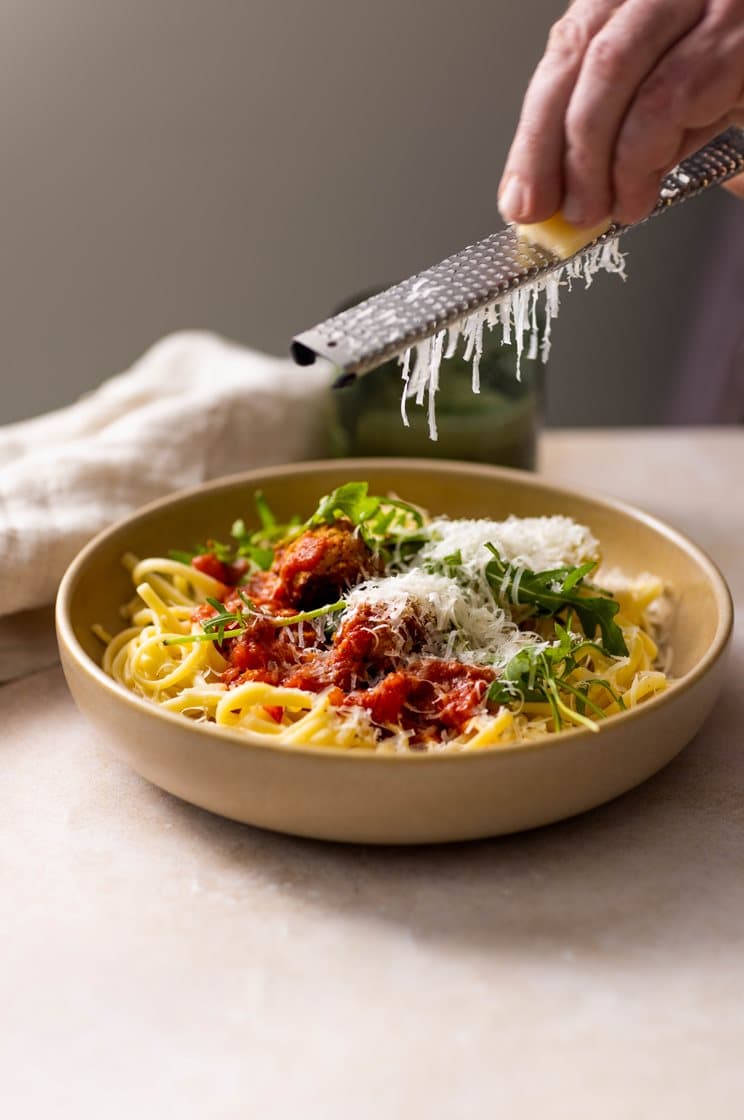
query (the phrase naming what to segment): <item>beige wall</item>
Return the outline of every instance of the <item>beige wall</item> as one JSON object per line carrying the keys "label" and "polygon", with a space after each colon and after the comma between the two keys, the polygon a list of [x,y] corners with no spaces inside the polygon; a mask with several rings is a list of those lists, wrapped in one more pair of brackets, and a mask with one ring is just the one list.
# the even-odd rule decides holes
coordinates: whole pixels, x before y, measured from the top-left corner
{"label": "beige wall", "polygon": [[[161,334],[183,327],[208,327],[261,348],[283,352],[292,333],[322,318],[344,295],[412,272],[496,228],[495,188],[522,92],[559,5],[545,0],[33,0],[4,0],[0,38],[0,104],[2,252],[0,275],[0,420],[8,421],[65,403],[128,364]],[[662,415],[692,297],[690,279],[704,232],[716,220],[721,200],[706,199],[633,236],[629,284],[605,277],[586,295],[574,294],[564,305],[549,382],[549,416],[555,422],[647,421]]]}

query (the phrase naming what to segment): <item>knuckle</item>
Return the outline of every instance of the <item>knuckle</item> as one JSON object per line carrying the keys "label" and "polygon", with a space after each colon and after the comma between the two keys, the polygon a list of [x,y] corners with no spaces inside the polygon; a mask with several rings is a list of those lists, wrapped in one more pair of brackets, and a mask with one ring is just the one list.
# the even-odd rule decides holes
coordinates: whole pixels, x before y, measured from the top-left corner
{"label": "knuckle", "polygon": [[556,22],[550,29],[548,40],[547,53],[562,62],[572,64],[578,62],[583,56],[589,42],[589,33],[584,24],[573,14],[569,12]]}
{"label": "knuckle", "polygon": [[719,3],[709,4],[704,21],[717,37],[734,34],[740,29],[744,18],[744,0],[719,0]]}
{"label": "knuckle", "polygon": [[620,81],[628,72],[629,60],[626,45],[606,35],[600,34],[592,41],[587,50],[585,64],[594,75],[601,79],[604,83],[613,84]]}
{"label": "knuckle", "polygon": [[739,64],[730,65],[726,55],[717,58],[712,51],[706,61],[688,71],[686,83],[686,92],[692,124],[708,124],[712,116],[720,116],[735,105],[740,88],[744,88],[744,56]]}
{"label": "knuckle", "polygon": [[566,162],[574,176],[580,180],[595,172],[600,162],[600,154],[592,144],[590,138],[585,134],[573,135],[569,132],[566,156]]}
{"label": "knuckle", "polygon": [[632,190],[638,181],[639,170],[637,152],[622,135],[618,142],[614,160],[613,175],[616,195],[623,195]]}
{"label": "knuckle", "polygon": [[593,155],[597,150],[597,135],[601,128],[603,122],[605,110],[601,100],[584,98],[580,103],[570,104],[566,114],[566,136],[573,155],[576,159],[591,161]]}
{"label": "knuckle", "polygon": [[639,162],[636,150],[622,137],[618,140],[613,169],[616,193],[630,189],[637,180],[639,169]]}
{"label": "knuckle", "polygon": [[656,72],[644,81],[636,97],[635,109],[646,118],[668,118],[674,115],[674,111],[680,100],[681,83],[675,79],[675,76],[667,72]]}
{"label": "knuckle", "polygon": [[531,176],[535,167],[539,165],[543,156],[545,135],[539,121],[526,120],[520,122],[519,133],[508,159],[508,168]]}

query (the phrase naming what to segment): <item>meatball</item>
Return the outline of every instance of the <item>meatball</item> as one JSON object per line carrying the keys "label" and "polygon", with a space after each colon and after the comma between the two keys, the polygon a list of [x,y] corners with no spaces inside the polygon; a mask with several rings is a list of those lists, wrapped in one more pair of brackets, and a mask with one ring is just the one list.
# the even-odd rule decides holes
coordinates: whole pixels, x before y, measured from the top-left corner
{"label": "meatball", "polygon": [[397,626],[373,607],[363,604],[350,613],[336,632],[331,649],[327,651],[307,650],[300,655],[301,663],[286,682],[288,687],[295,687],[317,692],[332,686],[344,693],[392,671],[400,662],[401,656],[409,651],[414,641],[421,633],[420,626],[412,616],[400,619]]}
{"label": "meatball", "polygon": [[379,570],[379,562],[349,522],[339,521],[331,525],[307,530],[289,544],[275,560],[275,569],[288,602],[299,609],[313,609],[338,599],[344,590]]}
{"label": "meatball", "polygon": [[333,656],[337,662],[351,662],[358,676],[387,671],[405,654],[409,654],[424,639],[424,626],[411,604],[393,619],[384,606],[362,603],[346,616],[335,636]]}

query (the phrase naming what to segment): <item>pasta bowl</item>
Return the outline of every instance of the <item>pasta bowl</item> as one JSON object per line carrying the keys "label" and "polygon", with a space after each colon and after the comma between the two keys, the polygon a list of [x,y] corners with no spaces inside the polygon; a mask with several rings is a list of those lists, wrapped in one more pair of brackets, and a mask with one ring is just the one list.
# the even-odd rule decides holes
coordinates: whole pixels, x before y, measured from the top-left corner
{"label": "pasta bowl", "polygon": [[[491,836],[547,824],[595,807],[639,784],[669,762],[697,732],[715,702],[723,681],[725,654],[732,627],[732,598],[714,563],[685,536],[640,511],[590,493],[560,488],[541,476],[491,466],[409,459],[315,461],[265,469],[218,480],[152,503],[99,535],[74,560],[61,582],[55,615],[63,668],[73,697],[103,742],[148,780],[184,800],[237,821],[308,837],[366,843],[444,842]],[[670,588],[675,603],[669,635],[672,683],[666,691],[604,721],[596,734],[581,728],[531,741],[460,752],[379,753],[372,750],[308,746],[190,719],[133,694],[108,676],[101,667],[103,647],[93,628],[103,625],[111,634],[122,628],[120,605],[132,597],[131,581],[120,560],[124,554],[161,555],[197,540],[222,539],[237,516],[248,520],[257,488],[281,518],[311,513],[321,495],[352,479],[368,479],[371,492],[398,494],[440,516],[501,518],[564,514],[589,527],[601,543],[604,562],[635,576],[651,570]]]}

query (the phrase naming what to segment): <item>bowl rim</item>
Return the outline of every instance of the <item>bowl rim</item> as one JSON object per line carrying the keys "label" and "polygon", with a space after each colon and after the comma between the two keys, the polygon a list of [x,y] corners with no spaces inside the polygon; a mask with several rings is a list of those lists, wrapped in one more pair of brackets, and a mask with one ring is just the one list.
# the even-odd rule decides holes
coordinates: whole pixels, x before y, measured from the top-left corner
{"label": "bowl rim", "polygon": [[[55,602],[55,623],[59,646],[88,678],[106,690],[114,700],[192,735],[202,736],[205,744],[217,736],[218,740],[241,747],[329,760],[342,759],[400,765],[432,765],[518,754],[532,754],[580,740],[599,743],[614,727],[618,730],[675,701],[679,693],[704,677],[726,651],[733,630],[734,612],[732,594],[721,571],[708,553],[682,532],[636,506],[593,490],[556,484],[540,472],[455,460],[397,457],[366,457],[307,460],[241,471],[168,493],[134,510],[97,533],[72,559],[61,580]],[[704,571],[714,591],[719,610],[718,625],[708,648],[696,666],[682,676],[671,681],[669,688],[635,708],[616,714],[595,733],[579,727],[532,740],[485,747],[472,751],[379,752],[373,748],[348,749],[331,744],[319,746],[284,742],[280,739],[210,723],[192,721],[130,691],[108,676],[81,646],[75,634],[70,611],[72,597],[82,571],[98,548],[129,524],[169,506],[212,491],[248,485],[255,481],[330,470],[343,471],[345,467],[356,472],[376,468],[405,471],[428,470],[441,474],[473,475],[514,482],[529,489],[533,484],[556,495],[583,499],[630,517],[671,541],[694,558]]]}

